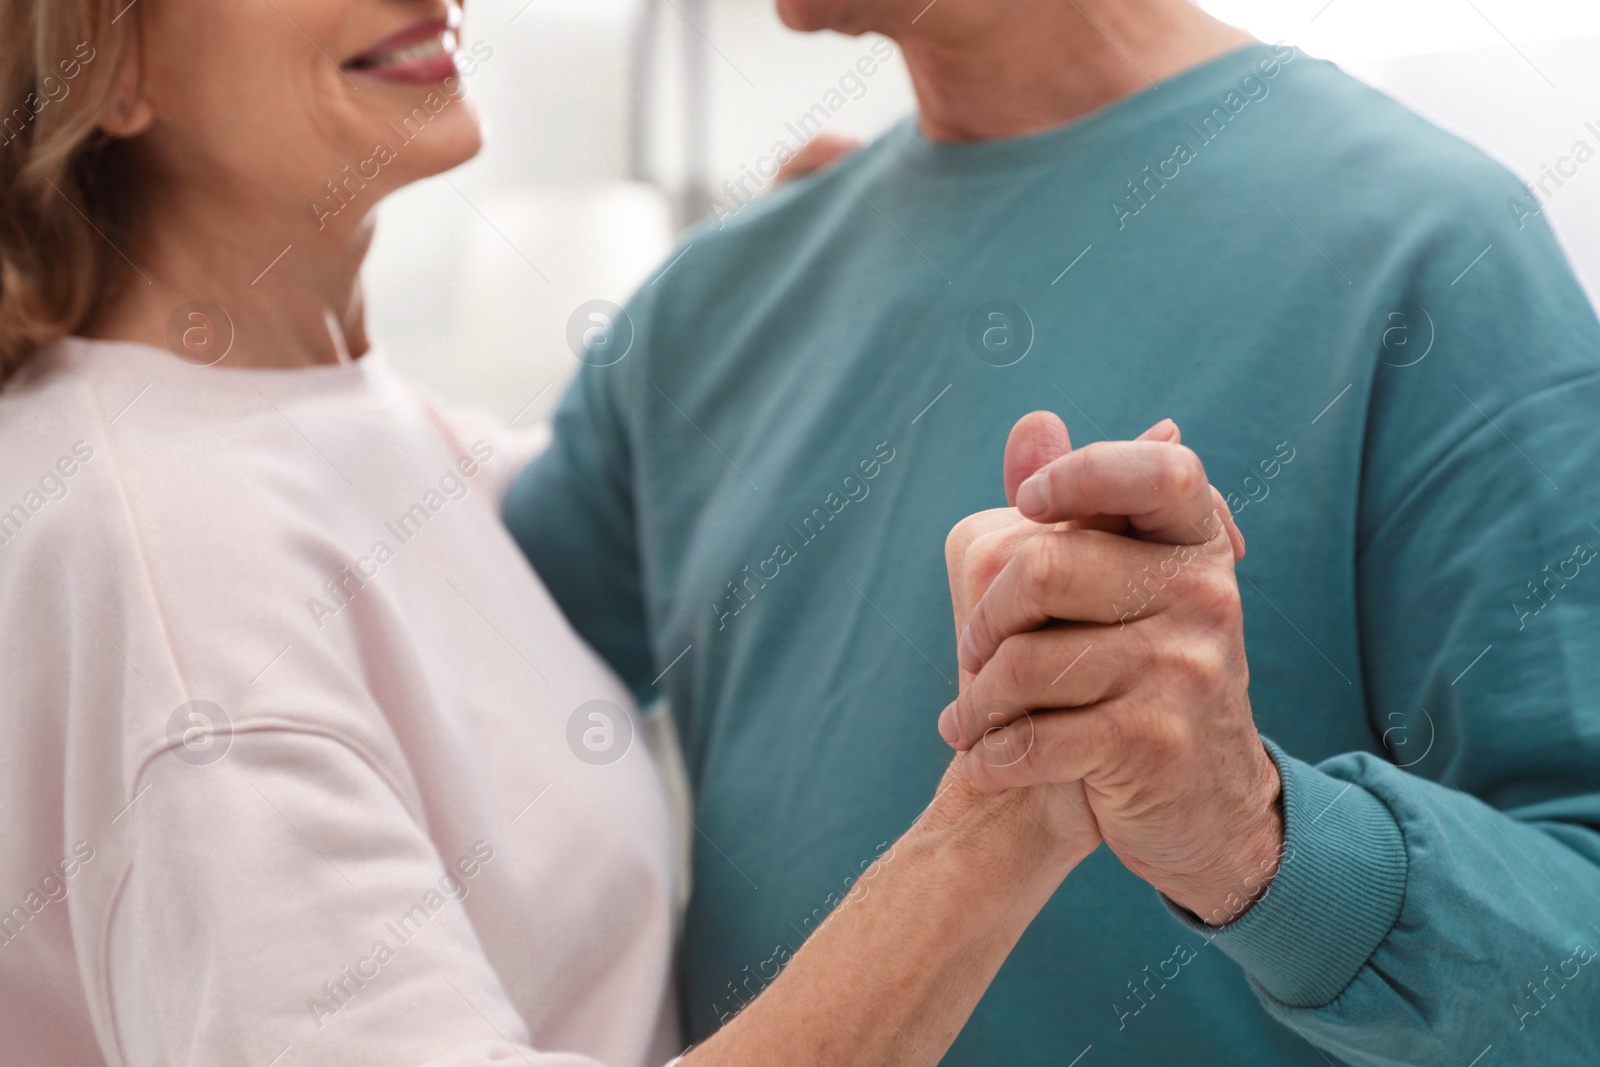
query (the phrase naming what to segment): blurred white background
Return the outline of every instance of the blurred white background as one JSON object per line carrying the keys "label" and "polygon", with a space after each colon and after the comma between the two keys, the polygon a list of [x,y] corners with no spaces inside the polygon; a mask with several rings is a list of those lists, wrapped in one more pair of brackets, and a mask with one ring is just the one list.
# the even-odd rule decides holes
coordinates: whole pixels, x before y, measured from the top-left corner
{"label": "blurred white background", "polygon": [[[684,147],[700,134],[702,178],[713,195],[754,165],[780,142],[796,146],[788,124],[821,100],[874,41],[789,33],[777,22],[770,0],[669,0],[658,7],[650,76],[641,80],[647,152],[638,152],[631,98],[641,4],[630,0],[478,0],[469,6],[464,43],[482,41],[494,50],[469,81],[491,124],[491,144],[477,160],[453,173],[406,190],[386,203],[366,277],[376,335],[402,373],[448,401],[482,407],[524,426],[546,416],[578,363],[566,343],[566,323],[577,306],[596,297],[620,303],[658,268],[691,204],[706,213],[706,190],[693,194],[695,152]],[[1201,6],[1269,41],[1286,40],[1338,63],[1493,154],[1528,182],[1580,140],[1598,141],[1583,125],[1600,121],[1600,5],[1596,0],[1202,0]],[[1593,298],[1600,292],[1600,167],[1571,177],[1546,206]],[[829,129],[865,139],[877,134],[912,107],[909,85],[896,59],[834,113]],[[698,50],[704,64],[704,124],[685,125],[684,55]]]}

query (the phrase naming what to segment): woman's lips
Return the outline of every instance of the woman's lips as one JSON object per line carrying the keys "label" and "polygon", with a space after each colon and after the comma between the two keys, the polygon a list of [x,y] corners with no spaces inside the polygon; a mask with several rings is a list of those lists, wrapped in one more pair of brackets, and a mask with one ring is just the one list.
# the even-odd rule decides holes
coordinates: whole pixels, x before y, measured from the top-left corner
{"label": "woman's lips", "polygon": [[455,59],[458,42],[452,19],[439,18],[417,23],[391,36],[343,65],[346,71],[393,82],[408,83],[436,83],[459,74]]}

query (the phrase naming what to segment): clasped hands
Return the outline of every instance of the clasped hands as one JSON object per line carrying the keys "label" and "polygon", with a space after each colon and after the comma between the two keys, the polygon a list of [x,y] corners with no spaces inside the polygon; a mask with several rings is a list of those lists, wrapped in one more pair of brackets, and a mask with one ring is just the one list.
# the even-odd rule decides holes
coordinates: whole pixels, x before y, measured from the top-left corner
{"label": "clasped hands", "polygon": [[1131,871],[1210,924],[1221,926],[1238,918],[1265,892],[1285,845],[1278,770],[1257,735],[1249,700],[1240,597],[1234,567],[1246,547],[1225,503],[1170,419],[1129,442],[1099,442],[1073,451],[1065,425],[1053,414],[1036,412],[1019,421],[1008,440],[1004,472],[1009,508],[975,514],[954,527],[946,546],[961,670],[960,696],[940,714],[939,732],[959,754],[949,777],[984,795],[1015,791],[1048,818],[1071,829],[1060,833],[1083,856],[1103,840]]}

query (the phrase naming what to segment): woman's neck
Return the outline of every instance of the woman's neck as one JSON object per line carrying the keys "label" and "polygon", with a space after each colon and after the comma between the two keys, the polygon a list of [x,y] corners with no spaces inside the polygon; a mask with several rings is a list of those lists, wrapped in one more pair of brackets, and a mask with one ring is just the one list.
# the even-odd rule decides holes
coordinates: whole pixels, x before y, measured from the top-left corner
{"label": "woman's neck", "polygon": [[127,281],[116,298],[80,331],[91,338],[142,342],[193,360],[227,348],[219,367],[290,368],[344,362],[363,356],[368,347],[359,271],[374,232],[372,215],[320,230],[313,211],[244,212],[191,186],[178,195],[150,197],[140,240],[118,251],[127,266]]}

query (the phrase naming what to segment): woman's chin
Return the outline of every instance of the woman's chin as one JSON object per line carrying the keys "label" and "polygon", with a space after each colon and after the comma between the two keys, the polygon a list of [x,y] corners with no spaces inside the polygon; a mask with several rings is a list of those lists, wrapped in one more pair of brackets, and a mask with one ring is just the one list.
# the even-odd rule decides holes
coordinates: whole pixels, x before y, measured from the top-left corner
{"label": "woman's chin", "polygon": [[428,127],[425,137],[394,145],[393,168],[402,186],[444,173],[469,161],[478,155],[485,143],[485,128],[480,116],[470,103],[463,102],[451,106],[455,113],[446,122],[443,115]]}
{"label": "woman's chin", "polygon": [[486,139],[485,125],[474,110],[471,123],[461,123],[461,130],[452,130],[450,139],[443,138],[435,153],[438,158],[438,170],[434,173],[442,173],[468,162],[476,157],[484,147]]}

